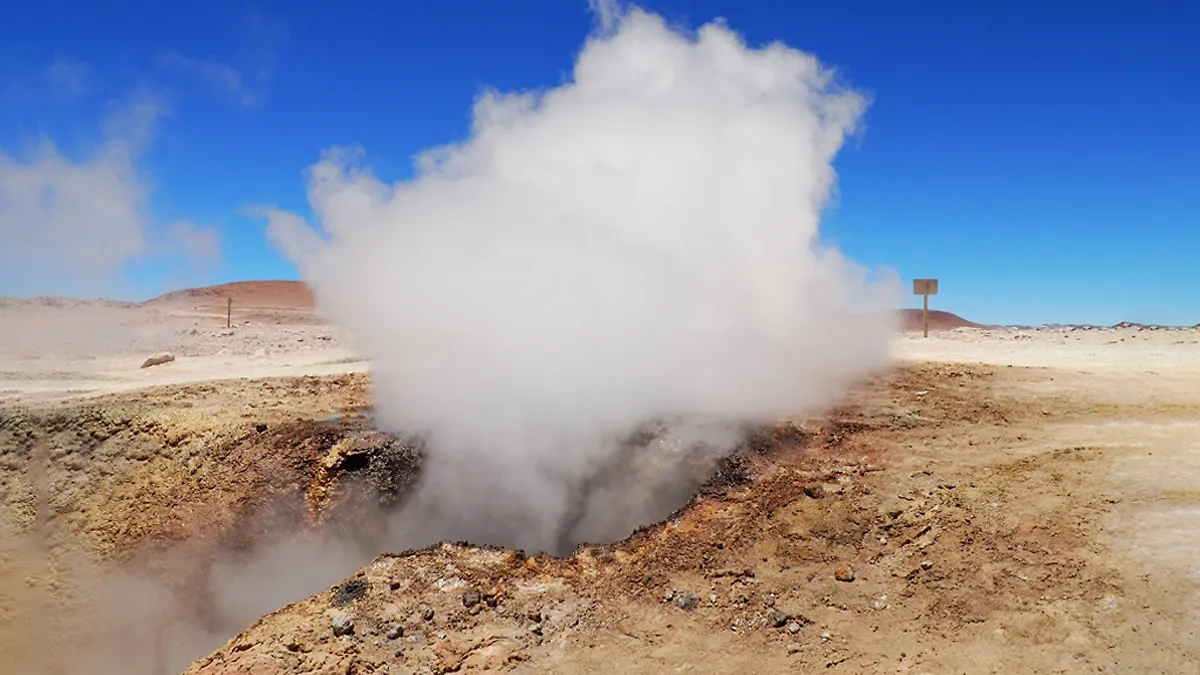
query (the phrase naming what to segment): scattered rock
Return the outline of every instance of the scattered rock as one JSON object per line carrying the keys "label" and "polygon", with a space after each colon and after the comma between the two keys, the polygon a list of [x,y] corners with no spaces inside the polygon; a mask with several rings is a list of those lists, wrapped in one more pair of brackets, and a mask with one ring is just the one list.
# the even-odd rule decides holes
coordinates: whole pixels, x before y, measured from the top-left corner
{"label": "scattered rock", "polygon": [[427,606],[421,606],[421,616],[422,620],[427,622],[431,621],[434,617],[434,611],[431,607]]}
{"label": "scattered rock", "polygon": [[506,591],[502,585],[497,585],[482,595],[483,602],[490,608],[497,608]]}
{"label": "scattered rock", "polygon": [[801,650],[802,646],[799,642],[792,642],[787,645],[787,650],[789,654],[793,654],[797,653]]}
{"label": "scattered rock", "polygon": [[141,368],[147,368],[175,361],[175,355],[169,352],[159,353],[148,358],[142,363]]}
{"label": "scattered rock", "polygon": [[481,594],[479,590],[472,588],[463,592],[462,597],[462,603],[464,607],[471,608],[480,603],[481,599]]}
{"label": "scattered rock", "polygon": [[848,563],[839,563],[834,570],[834,576],[837,581],[850,583],[854,581],[856,577],[854,570]]}
{"label": "scattered rock", "polygon": [[349,614],[338,614],[333,618],[331,623],[334,635],[338,637],[354,633],[354,620]]}
{"label": "scattered rock", "polygon": [[674,593],[673,601],[676,606],[685,611],[690,611],[695,609],[699,603],[696,594],[686,591]]}
{"label": "scattered rock", "polygon": [[337,590],[332,601],[333,606],[342,606],[367,596],[368,586],[366,580],[362,579],[352,579],[343,583]]}
{"label": "scattered rock", "polygon": [[801,629],[801,625],[797,622],[791,622],[787,627],[787,631],[791,634],[797,634]]}
{"label": "scattered rock", "polygon": [[664,592],[664,602],[671,602],[674,597],[674,591],[669,589]]}
{"label": "scattered rock", "polygon": [[391,640],[395,640],[400,638],[404,636],[404,629],[402,625],[398,624],[392,626],[389,630],[387,634],[387,638]]}
{"label": "scattered rock", "polygon": [[780,628],[787,624],[787,623],[790,618],[787,613],[779,609],[774,609],[767,613],[767,619],[771,626],[776,628]]}
{"label": "scattered rock", "polygon": [[933,566],[933,562],[929,560],[925,560],[920,563],[920,567],[924,570],[930,570]]}

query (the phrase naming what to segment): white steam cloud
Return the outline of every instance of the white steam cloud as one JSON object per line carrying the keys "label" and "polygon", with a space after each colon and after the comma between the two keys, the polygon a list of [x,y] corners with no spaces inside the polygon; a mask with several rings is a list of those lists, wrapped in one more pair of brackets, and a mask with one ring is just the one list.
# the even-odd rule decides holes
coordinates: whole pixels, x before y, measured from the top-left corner
{"label": "white steam cloud", "polygon": [[[572,82],[542,92],[486,92],[477,99],[470,138],[420,155],[414,180],[388,185],[370,175],[355,150],[332,149],[311,170],[308,193],[322,232],[292,214],[267,210],[271,234],[316,290],[320,311],[355,331],[372,363],[378,420],[383,427],[425,434],[429,453],[424,476],[399,528],[407,545],[418,539],[462,539],[558,551],[580,540],[621,536],[639,522],[667,515],[687,494],[659,504],[657,488],[625,487],[602,476],[665,476],[662,490],[671,491],[670,477],[683,472],[681,448],[710,446],[727,452],[736,427],[832,404],[852,381],[887,363],[896,283],[869,283],[865,272],[819,241],[819,215],[835,184],[832,160],[865,111],[866,100],[811,56],[781,44],[752,49],[719,21],[684,36],[650,13],[595,1],[600,26],[578,57]],[[622,438],[655,419],[669,423],[653,460],[626,457]]]}

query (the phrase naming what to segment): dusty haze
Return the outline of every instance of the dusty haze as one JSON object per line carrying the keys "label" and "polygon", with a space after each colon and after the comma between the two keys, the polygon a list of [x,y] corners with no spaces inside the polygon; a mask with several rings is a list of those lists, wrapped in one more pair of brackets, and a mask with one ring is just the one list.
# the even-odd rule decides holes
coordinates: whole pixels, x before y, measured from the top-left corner
{"label": "dusty haze", "polygon": [[653,420],[668,420],[655,441],[657,474],[669,489],[677,458],[729,451],[738,424],[828,405],[854,379],[887,362],[896,284],[868,284],[866,272],[821,243],[818,218],[835,185],[832,160],[868,104],[812,56],[780,44],[751,49],[719,21],[684,36],[655,15],[602,2],[600,29],[581,50],[570,83],[540,92],[485,92],[477,98],[469,139],[420,154],[414,180],[387,185],[359,164],[359,149],[330,149],[309,172],[309,196],[320,226],[314,230],[293,214],[267,209],[272,235],[315,288],[319,311],[354,331],[372,364],[379,420],[388,428],[426,434],[431,460],[398,537],[406,546],[447,538],[559,551],[581,539],[614,538],[680,504],[655,504],[615,518],[606,511],[625,497],[589,500],[599,477],[630,461],[628,434]]}

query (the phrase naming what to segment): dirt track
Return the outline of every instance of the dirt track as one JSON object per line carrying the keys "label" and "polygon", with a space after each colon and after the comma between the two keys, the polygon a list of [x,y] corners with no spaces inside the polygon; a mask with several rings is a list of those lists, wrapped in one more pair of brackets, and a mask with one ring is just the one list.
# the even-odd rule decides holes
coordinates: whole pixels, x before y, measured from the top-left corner
{"label": "dirt track", "polygon": [[[964,331],[898,339],[896,353],[902,368],[863,387],[832,418],[785,422],[675,517],[614,546],[588,549],[569,559],[536,558],[455,546],[377,558],[358,575],[366,584],[340,585],[267,617],[190,670],[195,673],[510,672],[1193,673],[1200,660],[1200,574],[1195,561],[1200,559],[1200,332],[1125,330]],[[83,645],[91,658],[136,665],[108,671],[100,660],[78,672],[155,672],[156,663],[185,663],[263,613],[331,583],[371,557],[332,561],[323,576],[279,589],[268,607],[208,617],[216,633],[148,649],[145,635],[165,628],[162,614],[139,615],[127,633],[80,631],[55,598],[95,589],[94,569],[39,563],[30,536],[47,537],[104,565],[137,560],[153,571],[158,550],[239,550],[261,534],[268,502],[298,504],[284,519],[297,532],[336,522],[320,515],[335,502],[339,449],[363,421],[317,422],[370,401],[366,376],[335,373],[364,369],[352,352],[295,349],[326,327],[260,320],[241,330],[234,350],[205,314],[195,336],[166,321],[162,332],[183,346],[179,361],[81,394],[55,384],[45,360],[8,362],[1,370],[24,373],[24,384],[12,385],[0,428],[6,571],[0,580],[0,644],[11,657],[0,672],[42,672]],[[280,338],[267,367],[253,367],[258,342]],[[340,613],[354,617],[354,633],[335,638],[330,621]],[[79,373],[90,362],[118,363],[93,356],[67,363]],[[834,579],[839,564],[854,569],[853,583]],[[288,576],[287,556],[263,578]],[[480,603],[467,607],[462,594],[480,590]],[[126,365],[141,353],[112,356]],[[361,551],[382,545],[367,536]]]}

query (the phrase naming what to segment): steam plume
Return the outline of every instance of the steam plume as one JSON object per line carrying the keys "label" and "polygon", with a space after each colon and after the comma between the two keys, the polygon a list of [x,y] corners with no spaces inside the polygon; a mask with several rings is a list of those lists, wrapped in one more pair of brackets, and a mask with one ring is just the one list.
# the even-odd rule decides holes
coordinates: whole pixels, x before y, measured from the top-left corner
{"label": "steam plume", "polygon": [[[705,442],[721,451],[737,425],[829,405],[853,379],[886,363],[894,284],[868,284],[865,272],[819,242],[818,221],[836,180],[832,160],[867,105],[812,56],[780,44],[752,49],[719,21],[690,36],[673,31],[657,15],[605,2],[599,28],[578,57],[572,82],[542,92],[485,92],[477,98],[469,139],[422,153],[414,180],[385,185],[360,164],[358,149],[332,149],[310,170],[309,196],[322,231],[314,230],[293,214],[269,210],[270,232],[316,290],[320,311],[355,331],[372,362],[379,422],[389,428],[426,434],[431,458],[403,531],[413,538],[463,538],[535,549],[556,549],[582,537],[616,536],[647,511],[611,518],[620,498],[602,499],[576,514],[582,488],[623,459],[624,436],[651,420],[668,420],[671,438]],[[563,522],[610,522],[564,539]]]}

